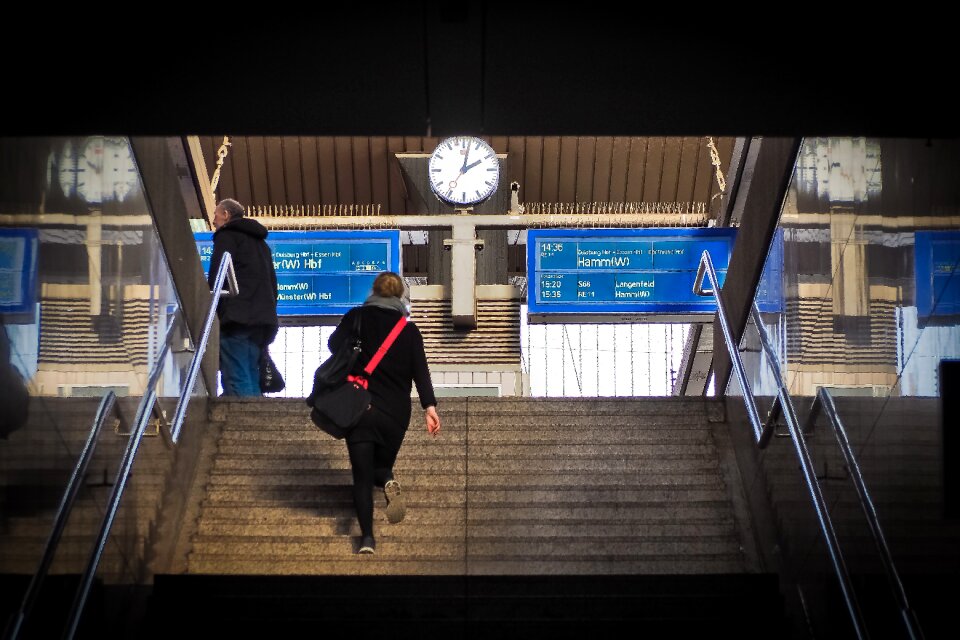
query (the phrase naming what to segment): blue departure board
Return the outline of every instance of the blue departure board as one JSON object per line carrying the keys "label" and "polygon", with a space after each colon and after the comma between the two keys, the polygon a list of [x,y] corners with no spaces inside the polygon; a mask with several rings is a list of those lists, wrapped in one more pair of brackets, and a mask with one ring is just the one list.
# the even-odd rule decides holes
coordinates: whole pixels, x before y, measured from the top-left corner
{"label": "blue departure board", "polygon": [[692,290],[703,250],[709,250],[722,285],[737,229],[727,228],[659,229],[619,229],[529,230],[527,235],[528,267],[528,309],[531,314],[712,314],[717,309],[713,298],[696,296]]}
{"label": "blue departure board", "polygon": [[0,233],[0,313],[11,314],[33,313],[36,304],[38,243],[38,233],[36,229],[20,228],[1,228]]}
{"label": "blue departure board", "polygon": [[767,313],[782,313],[784,309],[783,282],[784,247],[783,228],[777,228],[772,239],[771,244],[760,280],[758,284],[755,300],[759,311]]}
{"label": "blue departure board", "polygon": [[916,304],[919,317],[950,316],[960,314],[960,236],[960,232],[951,230],[941,231],[916,231],[915,236],[915,256]]}
{"label": "blue departure board", "polygon": [[[339,316],[363,302],[370,294],[373,281],[380,272],[387,271],[400,272],[400,235],[398,230],[379,230],[375,231],[330,231],[296,232],[271,231],[266,240],[271,249],[278,282],[278,316]],[[212,254],[212,233],[194,233],[204,270],[208,273]]]}

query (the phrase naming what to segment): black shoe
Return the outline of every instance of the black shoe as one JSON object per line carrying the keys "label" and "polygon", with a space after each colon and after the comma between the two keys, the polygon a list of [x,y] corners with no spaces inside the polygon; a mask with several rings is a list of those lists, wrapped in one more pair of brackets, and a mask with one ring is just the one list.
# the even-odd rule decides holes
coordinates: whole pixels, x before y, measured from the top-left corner
{"label": "black shoe", "polygon": [[373,536],[363,536],[361,542],[360,546],[357,553],[360,554],[375,554],[376,544],[375,540]]}
{"label": "black shoe", "polygon": [[405,515],[405,508],[401,494],[401,485],[395,480],[389,480],[384,487],[384,495],[387,502],[386,513],[388,521],[393,525],[402,521]]}

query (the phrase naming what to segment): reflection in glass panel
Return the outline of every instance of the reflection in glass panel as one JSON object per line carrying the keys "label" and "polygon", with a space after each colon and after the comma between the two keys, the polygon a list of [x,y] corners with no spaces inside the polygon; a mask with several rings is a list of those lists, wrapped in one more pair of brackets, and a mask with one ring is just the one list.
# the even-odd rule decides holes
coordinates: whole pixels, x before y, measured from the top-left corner
{"label": "reflection in glass panel", "polygon": [[[769,334],[777,340],[781,367],[802,422],[819,387],[830,389],[896,564],[921,619],[935,615],[938,599],[936,573],[948,572],[960,562],[960,524],[944,515],[944,456],[938,373],[941,361],[960,357],[960,244],[960,194],[955,177],[960,173],[960,145],[958,141],[844,138],[812,138],[805,141],[781,215],[778,234],[782,234],[782,308],[762,313]],[[900,623],[877,612],[892,610],[873,541],[829,422],[822,416],[806,442],[845,557],[874,632]],[[798,589],[829,594],[818,605],[814,627],[845,619],[838,594],[820,588],[832,583],[818,526],[796,470],[796,458],[782,439],[774,439],[762,457],[771,502],[779,522],[779,541],[797,573]],[[754,357],[752,341],[756,328],[748,325],[742,345],[753,390],[768,389],[762,358]],[[758,289],[757,305],[770,304],[770,283]],[[766,271],[775,270],[775,248],[771,248]]]}
{"label": "reflection in glass panel", "polygon": [[827,386],[842,395],[935,395],[937,362],[943,357],[956,357],[960,343],[956,330],[960,316],[954,302],[960,286],[954,276],[959,252],[955,249],[958,199],[950,172],[957,169],[956,145],[949,141],[884,140],[816,138],[805,141],[781,220],[784,248],[783,290],[786,295],[786,361],[791,394],[813,395],[818,386]]}
{"label": "reflection in glass panel", "polygon": [[[152,367],[157,362],[162,340],[180,307],[127,138],[89,135],[82,137],[0,139],[0,314],[10,362],[26,382],[30,394],[28,420],[0,444],[0,573],[33,574],[66,484],[89,432],[101,397],[110,389],[121,397],[117,407],[122,420],[109,416],[101,431],[93,457],[52,568],[52,573],[80,573],[85,567],[141,395]],[[137,468],[150,467],[151,473],[134,474],[124,494],[120,516],[112,531],[98,575],[112,582],[136,581],[142,574],[147,530],[155,525],[146,518],[138,524],[138,514],[153,514],[157,508],[157,489],[165,480],[171,453],[162,438],[148,436],[141,445]],[[178,396],[188,353],[166,359],[158,395]],[[147,435],[158,433],[152,424]]]}
{"label": "reflection in glass panel", "polygon": [[[121,396],[141,393],[167,327],[179,306],[153,225],[128,140],[120,137],[89,136],[83,137],[3,140],[0,161],[5,179],[0,190],[0,269],[0,308],[17,356],[17,366],[30,381],[33,393],[44,396],[98,396],[110,388]],[[177,393],[176,366],[167,372],[160,394]]]}

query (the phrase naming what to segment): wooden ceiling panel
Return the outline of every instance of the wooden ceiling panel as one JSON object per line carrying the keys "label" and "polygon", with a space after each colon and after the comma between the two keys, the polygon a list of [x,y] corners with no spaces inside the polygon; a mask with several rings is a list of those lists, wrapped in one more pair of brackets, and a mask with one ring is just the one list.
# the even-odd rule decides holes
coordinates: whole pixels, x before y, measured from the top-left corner
{"label": "wooden ceiling panel", "polygon": [[645,152],[641,197],[637,199],[641,201],[653,202],[662,200],[660,188],[661,184],[665,142],[665,138],[654,137],[649,140]]}
{"label": "wooden ceiling panel", "polygon": [[389,186],[389,165],[387,147],[387,137],[374,137],[369,139],[369,156],[371,192],[370,201],[381,205],[382,209],[389,209],[388,205],[390,201]]}
{"label": "wooden ceiling panel", "polygon": [[656,200],[673,202],[677,200],[680,172],[682,138],[671,137],[664,139],[664,148],[661,168],[659,194]]}
{"label": "wooden ceiling panel", "polygon": [[233,141],[230,152],[224,164],[224,169],[230,172],[234,180],[233,191],[227,190],[226,185],[221,185],[216,194],[219,198],[229,197],[234,198],[244,205],[248,206],[265,204],[265,201],[258,201],[253,198],[250,183],[250,167],[251,163],[246,137],[235,137]]}
{"label": "wooden ceiling panel", "polygon": [[338,203],[337,195],[337,175],[334,152],[335,148],[333,137],[322,137],[317,139],[318,164],[321,199],[320,205],[332,205]]}
{"label": "wooden ceiling panel", "polygon": [[543,138],[542,163],[542,189],[540,202],[560,202],[560,154],[561,138],[552,136]]}
{"label": "wooden ceiling panel", "polygon": [[353,162],[352,141],[351,137],[334,137],[334,162],[336,178],[336,194],[335,199],[336,203],[351,204],[357,203],[354,187],[354,169]]}
{"label": "wooden ceiling panel", "polygon": [[693,169],[692,188],[692,196],[691,200],[695,202],[708,202],[711,195],[711,188],[712,170],[711,158],[707,141],[703,139],[698,139],[697,152]]}
{"label": "wooden ceiling panel", "polygon": [[573,137],[564,137],[560,139],[559,168],[559,184],[557,201],[562,202],[576,202],[576,190],[578,147],[579,138]]}
{"label": "wooden ceiling panel", "polygon": [[282,159],[284,169],[283,176],[289,204],[302,205],[306,202],[303,186],[302,172],[303,168],[302,156],[300,147],[301,137],[287,137],[281,139]]}
{"label": "wooden ceiling panel", "polygon": [[[588,203],[593,202],[709,202],[719,191],[706,137],[555,137],[495,136],[486,138],[498,153],[507,153],[509,161],[503,180],[520,182],[520,202]],[[441,139],[436,137],[259,137],[233,136],[217,189],[216,198],[232,197],[251,206],[379,205],[383,214],[419,213],[413,211],[395,153],[429,153]],[[200,139],[209,176],[213,174],[222,137],[207,136]],[[715,139],[725,177],[729,167],[735,139],[728,137]]]}
{"label": "wooden ceiling panel", "polygon": [[650,146],[650,139],[631,139],[629,149],[627,168],[626,194],[625,201],[630,202],[639,202],[644,200],[644,191],[647,173],[647,157]]}
{"label": "wooden ceiling panel", "polygon": [[539,137],[526,138],[526,154],[523,174],[524,178],[519,180],[520,186],[519,198],[521,202],[526,201],[537,202],[541,201],[543,174],[543,138]]}
{"label": "wooden ceiling panel", "polygon": [[631,139],[624,137],[614,137],[612,143],[610,172],[611,174],[608,200],[612,202],[622,202],[626,201],[628,170],[628,165],[630,154]]}
{"label": "wooden ceiling panel", "polygon": [[319,176],[318,151],[317,138],[306,136],[300,138],[300,146],[301,170],[304,204],[315,205],[322,202]]}
{"label": "wooden ceiling panel", "polygon": [[595,162],[593,174],[593,191],[590,202],[606,202],[611,201],[610,196],[612,177],[611,171],[612,165],[613,137],[601,137],[596,140]]}
{"label": "wooden ceiling panel", "polygon": [[[249,152],[249,171],[251,190],[250,203],[273,205],[278,203],[273,200],[269,190],[269,183],[267,170],[265,138],[261,137],[247,137],[247,145]],[[241,201],[244,205],[248,202]]]}
{"label": "wooden ceiling panel", "polygon": [[353,158],[352,167],[354,197],[352,202],[359,204],[372,204],[372,174],[370,162],[370,155],[369,138],[363,137],[352,137],[351,141]]}
{"label": "wooden ceiling panel", "polygon": [[267,174],[268,196],[270,204],[276,204],[280,201],[289,204],[293,202],[293,194],[289,192],[285,183],[285,171],[283,159],[283,141],[281,137],[272,136],[264,138],[265,165]]}
{"label": "wooden ceiling panel", "polygon": [[393,212],[406,212],[406,203],[407,197],[406,186],[403,179],[399,163],[394,154],[405,151],[402,137],[391,137],[387,139],[387,149],[388,155],[387,159],[390,190],[389,205],[388,211]]}
{"label": "wooden ceiling panel", "polygon": [[693,201],[694,187],[698,166],[698,151],[701,138],[685,137],[681,140],[680,151],[680,160],[677,164],[677,184],[674,201]]}
{"label": "wooden ceiling panel", "polygon": [[526,156],[527,138],[520,136],[508,137],[508,148],[507,146],[509,174],[505,176],[509,183],[516,182],[523,185],[526,162]]}
{"label": "wooden ceiling panel", "polygon": [[594,192],[594,171],[596,164],[596,139],[591,137],[577,138],[575,190],[575,202],[591,202]]}

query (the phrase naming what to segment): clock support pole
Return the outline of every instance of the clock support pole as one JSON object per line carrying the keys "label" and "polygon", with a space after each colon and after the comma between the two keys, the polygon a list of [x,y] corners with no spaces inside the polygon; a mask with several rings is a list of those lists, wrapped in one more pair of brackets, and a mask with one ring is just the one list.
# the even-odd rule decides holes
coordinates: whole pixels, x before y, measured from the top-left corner
{"label": "clock support pole", "polygon": [[476,298],[475,292],[476,284],[476,251],[482,250],[484,242],[476,237],[476,228],[472,218],[466,215],[454,220],[452,226],[452,238],[444,240],[444,248],[451,251],[451,313],[454,326],[460,329],[475,329],[477,325]]}

